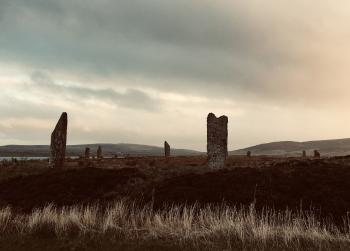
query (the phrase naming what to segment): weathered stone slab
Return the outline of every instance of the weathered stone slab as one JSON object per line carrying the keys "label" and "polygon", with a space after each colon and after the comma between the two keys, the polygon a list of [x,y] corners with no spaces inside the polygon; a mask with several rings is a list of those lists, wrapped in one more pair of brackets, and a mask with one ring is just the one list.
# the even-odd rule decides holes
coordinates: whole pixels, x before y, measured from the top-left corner
{"label": "weathered stone slab", "polygon": [[90,149],[91,148],[87,147],[85,149],[85,159],[90,159]]}
{"label": "weathered stone slab", "polygon": [[100,159],[102,158],[102,147],[100,146],[98,146],[97,153],[97,158]]}
{"label": "weathered stone slab", "polygon": [[207,144],[208,166],[211,168],[222,168],[225,166],[225,162],[228,154],[227,148],[227,144],[228,130],[227,131],[228,117],[226,116],[222,116],[218,118],[212,113],[209,113],[207,120]]}
{"label": "weathered stone slab", "polygon": [[250,158],[251,156],[251,151],[247,151],[247,157]]}
{"label": "weathered stone slab", "polygon": [[302,152],[302,157],[305,158],[307,157],[306,151],[304,149]]}
{"label": "weathered stone slab", "polygon": [[54,130],[51,135],[50,154],[50,166],[54,168],[62,168],[64,165],[66,148],[67,134],[67,128],[68,120],[67,113],[63,112]]}
{"label": "weathered stone slab", "polygon": [[320,152],[318,150],[314,150],[314,157],[316,158],[320,158],[321,156]]}
{"label": "weathered stone slab", "polygon": [[165,156],[166,158],[170,157],[170,146],[166,140],[164,143],[164,150]]}

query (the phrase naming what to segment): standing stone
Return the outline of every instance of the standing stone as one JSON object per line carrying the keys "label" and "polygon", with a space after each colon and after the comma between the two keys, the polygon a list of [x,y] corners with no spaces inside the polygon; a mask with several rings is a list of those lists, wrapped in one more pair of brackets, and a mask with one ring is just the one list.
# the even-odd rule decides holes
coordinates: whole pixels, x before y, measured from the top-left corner
{"label": "standing stone", "polygon": [[65,111],[61,116],[54,130],[51,135],[50,154],[50,166],[54,168],[61,168],[64,166],[65,156],[66,147],[67,133],[67,127],[68,121],[67,114]]}
{"label": "standing stone", "polygon": [[102,158],[102,147],[100,146],[98,146],[97,153],[97,158],[100,159]]}
{"label": "standing stone", "polygon": [[314,150],[314,157],[316,158],[320,158],[321,156],[319,151],[318,150]]}
{"label": "standing stone", "polygon": [[302,155],[303,158],[306,158],[307,157],[306,152],[307,151],[303,150]]}
{"label": "standing stone", "polygon": [[166,140],[164,143],[164,150],[165,156],[166,158],[170,157],[170,146]]}
{"label": "standing stone", "polygon": [[212,113],[209,113],[207,120],[207,144],[208,166],[211,168],[223,168],[225,165],[225,161],[227,157],[228,153],[227,148],[227,142],[228,132],[227,128],[228,120],[227,116],[222,116],[218,118]]}
{"label": "standing stone", "polygon": [[85,159],[90,159],[90,149],[91,148],[87,147],[85,149]]}
{"label": "standing stone", "polygon": [[250,158],[251,156],[251,151],[247,151],[247,157]]}

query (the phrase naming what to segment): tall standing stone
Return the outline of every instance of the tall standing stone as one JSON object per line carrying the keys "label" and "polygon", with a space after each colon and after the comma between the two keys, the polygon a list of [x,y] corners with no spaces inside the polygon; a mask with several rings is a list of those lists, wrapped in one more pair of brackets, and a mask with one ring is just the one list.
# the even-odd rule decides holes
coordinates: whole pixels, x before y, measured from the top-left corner
{"label": "tall standing stone", "polygon": [[209,113],[207,120],[207,144],[208,166],[211,168],[223,168],[225,165],[225,161],[227,157],[228,153],[227,149],[227,145],[228,129],[227,131],[228,117],[226,116],[222,116],[218,118],[212,113]]}
{"label": "tall standing stone", "polygon": [[170,146],[166,140],[164,143],[164,150],[165,156],[166,158],[170,157]]}
{"label": "tall standing stone", "polygon": [[50,166],[54,168],[62,168],[64,165],[66,148],[67,134],[67,127],[68,121],[67,114],[65,111],[61,116],[54,130],[51,135],[50,154]]}
{"label": "tall standing stone", "polygon": [[100,146],[98,146],[97,153],[97,158],[100,159],[102,158],[102,147]]}
{"label": "tall standing stone", "polygon": [[85,159],[90,159],[90,149],[91,148],[87,147],[85,149]]}
{"label": "tall standing stone", "polygon": [[251,156],[251,151],[247,151],[246,157],[247,156],[249,159]]}

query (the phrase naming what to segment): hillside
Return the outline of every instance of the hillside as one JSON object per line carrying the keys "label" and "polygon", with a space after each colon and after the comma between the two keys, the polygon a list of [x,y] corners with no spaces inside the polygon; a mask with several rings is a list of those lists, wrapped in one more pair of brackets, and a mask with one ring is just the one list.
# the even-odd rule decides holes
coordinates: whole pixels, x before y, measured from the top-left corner
{"label": "hillside", "polygon": [[289,141],[285,141],[262,144],[230,152],[231,155],[244,155],[247,151],[251,151],[255,155],[275,155],[296,156],[300,156],[304,149],[308,155],[312,155],[314,150],[319,150],[323,156],[331,156],[350,155],[350,138],[346,139],[325,140],[313,141],[299,142]]}
{"label": "hillside", "polygon": [[[152,146],[147,145],[129,144],[122,143],[118,144],[94,144],[72,145],[67,146],[67,156],[78,156],[83,154],[86,147],[89,147],[93,156],[96,152],[99,145],[102,146],[103,152],[104,155],[111,156],[116,155],[114,154],[137,156],[158,156],[164,154],[162,147]],[[44,157],[49,155],[49,145],[8,145],[6,146],[0,146],[0,157],[23,156],[37,156]],[[171,154],[176,156],[197,155],[201,153],[193,150],[181,149],[171,149]]]}
{"label": "hillside", "polygon": [[[289,156],[301,156],[302,151],[305,150],[309,156],[312,155],[314,150],[319,150],[322,156],[339,156],[350,155],[350,138],[346,139],[324,140],[300,142],[290,141],[284,141],[261,144],[238,150],[230,151],[228,155],[245,155],[247,151],[251,151],[253,155]],[[95,154],[99,145],[102,146],[104,155],[108,156],[112,156],[116,154],[122,155],[139,156],[160,156],[164,154],[163,147],[135,144],[120,143],[118,144],[91,144],[71,145],[67,146],[67,156],[77,156],[82,155],[86,147],[90,148],[93,155]],[[37,156],[44,157],[49,155],[49,145],[8,145],[6,146],[0,146],[0,157],[22,156],[31,157]],[[187,149],[171,149],[171,154],[175,156],[185,156],[206,154],[201,152]]]}

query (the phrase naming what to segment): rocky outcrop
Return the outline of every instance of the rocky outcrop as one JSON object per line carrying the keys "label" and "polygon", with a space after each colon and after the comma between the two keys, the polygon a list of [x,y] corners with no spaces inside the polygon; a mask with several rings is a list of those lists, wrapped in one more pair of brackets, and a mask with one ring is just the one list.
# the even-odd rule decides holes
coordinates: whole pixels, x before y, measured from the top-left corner
{"label": "rocky outcrop", "polygon": [[225,166],[225,162],[228,154],[227,149],[227,142],[228,132],[227,128],[228,120],[227,116],[222,116],[218,118],[212,113],[210,113],[207,118],[207,146],[208,166],[211,168],[222,168]]}
{"label": "rocky outcrop", "polygon": [[66,148],[67,134],[67,128],[68,120],[67,113],[63,112],[54,130],[51,135],[50,154],[50,166],[54,168],[62,168],[64,165]]}

